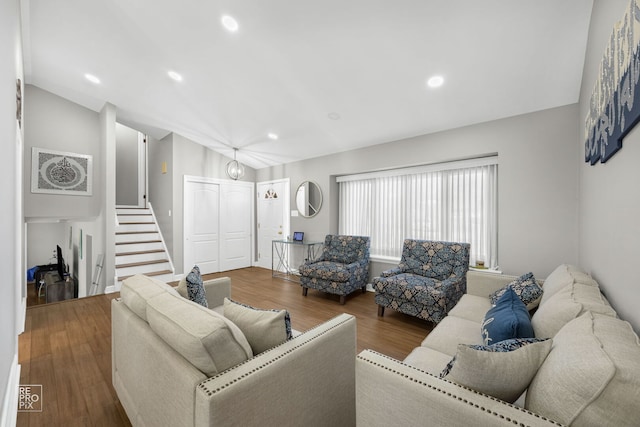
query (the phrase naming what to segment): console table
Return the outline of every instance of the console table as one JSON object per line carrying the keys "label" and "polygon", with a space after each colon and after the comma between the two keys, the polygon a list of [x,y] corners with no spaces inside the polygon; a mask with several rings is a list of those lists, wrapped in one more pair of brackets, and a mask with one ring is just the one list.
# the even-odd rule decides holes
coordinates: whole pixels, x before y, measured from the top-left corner
{"label": "console table", "polygon": [[291,262],[296,259],[296,254],[298,259],[302,259],[300,263],[309,260],[313,260],[317,258],[324,242],[300,242],[289,240],[272,240],[272,277],[279,277],[289,281],[300,282],[298,268],[291,266]]}

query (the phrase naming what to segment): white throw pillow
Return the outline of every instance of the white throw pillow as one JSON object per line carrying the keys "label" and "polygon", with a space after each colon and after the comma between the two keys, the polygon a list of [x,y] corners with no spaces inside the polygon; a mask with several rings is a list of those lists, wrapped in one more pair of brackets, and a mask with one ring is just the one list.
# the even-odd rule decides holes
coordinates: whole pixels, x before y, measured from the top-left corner
{"label": "white throw pillow", "polygon": [[250,344],[254,354],[258,354],[282,343],[291,338],[291,330],[289,314],[286,310],[266,310],[256,308],[233,301],[225,297],[224,302],[224,316],[240,328]]}
{"label": "white throw pillow", "polygon": [[540,340],[533,338],[518,338],[506,340],[489,346],[459,344],[457,353],[445,370],[441,373],[441,377],[480,392],[511,403],[515,402],[526,389],[549,353],[552,344],[551,340]]}

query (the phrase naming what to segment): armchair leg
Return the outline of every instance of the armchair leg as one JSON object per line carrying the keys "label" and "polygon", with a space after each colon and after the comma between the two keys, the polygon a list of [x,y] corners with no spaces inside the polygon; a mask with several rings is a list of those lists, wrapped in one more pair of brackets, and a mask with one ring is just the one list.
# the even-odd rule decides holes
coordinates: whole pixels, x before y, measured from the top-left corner
{"label": "armchair leg", "polygon": [[384,311],[385,307],[380,305],[378,305],[378,315],[379,317],[383,317],[384,313]]}
{"label": "armchair leg", "polygon": [[308,288],[304,287],[303,286],[302,291],[303,296],[307,297],[305,296],[307,296]]}
{"label": "armchair leg", "polygon": [[362,287],[362,293],[366,293],[366,285]]}
{"label": "armchair leg", "polygon": [[345,304],[346,299],[345,295],[341,295],[340,298],[340,304],[343,305]]}

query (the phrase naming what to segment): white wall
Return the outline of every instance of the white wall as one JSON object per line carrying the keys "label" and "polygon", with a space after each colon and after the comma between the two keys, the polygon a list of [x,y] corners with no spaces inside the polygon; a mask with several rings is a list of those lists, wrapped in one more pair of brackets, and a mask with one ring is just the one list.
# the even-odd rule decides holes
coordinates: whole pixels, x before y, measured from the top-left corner
{"label": "white wall", "polygon": [[[183,177],[187,175],[221,179],[229,179],[226,173],[226,164],[232,160],[208,148],[194,142],[180,135],[172,134],[158,142],[154,142],[149,145],[149,200],[154,208],[154,211],[172,257],[176,273],[180,274],[184,272],[183,263]],[[241,181],[255,182],[256,175],[255,170],[249,167],[245,167],[245,175]],[[161,174],[161,165],[163,161],[167,161],[167,174]]]}
{"label": "white wall", "polygon": [[597,279],[606,295],[621,317],[631,323],[636,331],[640,330],[640,313],[637,308],[640,297],[640,287],[638,283],[638,273],[634,268],[640,257],[640,200],[638,186],[640,179],[640,130],[637,126],[623,141],[623,148],[604,164],[599,163],[593,166],[584,162],[584,120],[586,116],[592,91],[599,71],[599,66],[615,23],[621,20],[630,0],[595,0],[593,9],[581,91],[577,138],[580,189],[579,262]]}
{"label": "white wall", "polygon": [[116,205],[138,206],[138,138],[139,132],[116,122]]}
{"label": "white wall", "polygon": [[0,2],[0,78],[0,146],[2,146],[3,164],[0,168],[0,238],[2,242],[0,246],[0,268],[4,279],[0,283],[0,361],[0,424],[6,423],[10,425],[15,422],[15,407],[8,406],[17,402],[18,367],[17,363],[18,343],[17,333],[22,327],[19,314],[22,310],[20,306],[26,275],[23,249],[24,245],[22,229],[22,148],[18,143],[23,139],[18,137],[20,132],[16,119],[16,79],[24,81],[23,74],[19,0],[7,0]]}
{"label": "white wall", "polygon": [[[27,85],[25,89],[25,123],[24,180],[25,192],[24,190],[25,215],[28,219],[37,218],[63,219],[76,218],[96,218],[100,213],[103,195],[102,188],[103,172],[100,161],[100,127],[97,113],[65,99],[32,85]],[[88,155],[93,155],[93,194],[89,196],[31,193],[31,147],[36,147]]]}
{"label": "white wall", "polygon": [[[98,254],[105,253],[104,224],[104,202],[106,175],[115,180],[114,174],[102,174],[105,169],[101,128],[99,118],[99,114],[35,86],[27,85],[25,96],[25,139],[23,181],[24,185],[25,213],[27,223],[27,268],[48,262],[52,251],[60,244],[64,258],[79,285],[79,297],[86,296],[86,285],[90,278],[92,266],[87,266],[83,255],[86,251],[86,234],[92,234],[94,262]],[[31,147],[36,147],[93,155],[93,196],[71,196],[52,194],[31,193]],[[106,286],[107,274],[101,276],[101,286]],[[71,235],[71,247],[69,247],[69,235]],[[115,121],[111,126],[115,129]],[[80,241],[82,233],[82,245]]]}
{"label": "white wall", "polygon": [[[559,263],[577,263],[577,166],[575,161],[578,151],[574,143],[576,137],[577,105],[562,107],[389,143],[265,169],[257,170],[257,181],[290,177],[292,194],[304,179],[319,182],[323,192],[324,204],[319,214],[313,218],[291,217],[291,229],[305,232],[311,240],[323,240],[326,233],[337,232],[337,202],[338,192],[335,175],[438,162],[498,152],[499,160],[499,243],[498,252],[500,268],[507,274],[522,274],[531,270],[537,276],[545,278]],[[384,268],[373,264],[372,269],[377,271]]]}

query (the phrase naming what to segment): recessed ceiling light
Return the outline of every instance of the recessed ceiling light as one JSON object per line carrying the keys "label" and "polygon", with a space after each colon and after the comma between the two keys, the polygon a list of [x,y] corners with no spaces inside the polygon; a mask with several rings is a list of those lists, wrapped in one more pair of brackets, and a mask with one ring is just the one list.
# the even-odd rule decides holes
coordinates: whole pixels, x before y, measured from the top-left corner
{"label": "recessed ceiling light", "polygon": [[439,75],[435,75],[437,76],[433,76],[428,79],[427,84],[430,88],[436,88],[442,86],[444,82],[444,78]]}
{"label": "recessed ceiling light", "polygon": [[232,17],[228,15],[223,15],[221,19],[222,24],[227,30],[231,32],[235,32],[238,30],[239,26],[237,21]]}
{"label": "recessed ceiling light", "polygon": [[95,84],[100,84],[100,79],[92,74],[87,73],[84,75],[87,80]]}
{"label": "recessed ceiling light", "polygon": [[279,138],[277,134],[273,133],[269,133],[268,132],[267,137],[272,140],[277,140]]}
{"label": "recessed ceiling light", "polygon": [[174,71],[169,71],[168,74],[169,77],[174,80],[179,82],[183,80],[183,77],[178,73]]}

